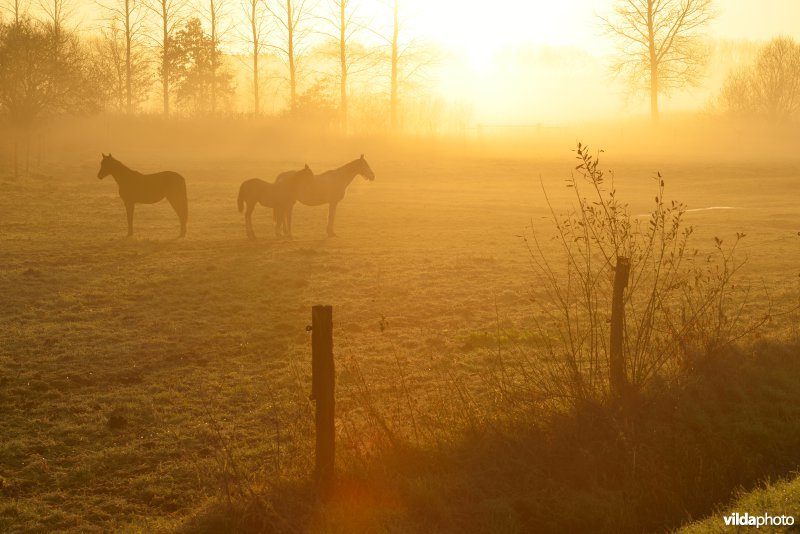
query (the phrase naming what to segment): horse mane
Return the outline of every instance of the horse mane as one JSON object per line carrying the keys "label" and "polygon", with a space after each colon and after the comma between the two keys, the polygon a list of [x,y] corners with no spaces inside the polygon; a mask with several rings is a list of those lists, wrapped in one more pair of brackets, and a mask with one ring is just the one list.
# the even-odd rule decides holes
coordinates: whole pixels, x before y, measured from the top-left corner
{"label": "horse mane", "polygon": [[133,170],[120,161],[109,154],[108,159],[110,159],[114,166],[114,168],[127,173],[134,173],[138,172]]}
{"label": "horse mane", "polygon": [[361,160],[363,158],[357,158],[335,169],[336,172],[345,170],[349,170],[351,167],[355,167]]}

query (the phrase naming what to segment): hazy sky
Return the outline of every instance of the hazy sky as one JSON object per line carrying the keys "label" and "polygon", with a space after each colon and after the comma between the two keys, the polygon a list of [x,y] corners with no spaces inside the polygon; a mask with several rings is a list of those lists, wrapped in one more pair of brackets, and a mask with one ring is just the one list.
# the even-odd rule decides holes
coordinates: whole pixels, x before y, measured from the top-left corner
{"label": "hazy sky", "polygon": [[[475,109],[477,122],[557,122],[589,114],[616,115],[622,112],[647,112],[646,102],[629,100],[609,77],[606,58],[613,50],[613,44],[600,28],[598,15],[610,12],[616,0],[399,0],[403,27],[400,36],[420,38],[450,52],[446,64],[440,65],[430,88],[446,98],[468,104]],[[763,41],[778,35],[788,35],[800,41],[800,0],[716,0],[717,17],[707,29],[711,39]],[[386,41],[376,35],[390,36],[392,0],[356,0],[360,17],[373,31],[361,33],[363,39],[386,47]],[[541,61],[510,63],[510,52],[543,46],[554,48],[580,50],[571,66]],[[704,91],[662,100],[663,108],[701,108],[717,88],[708,83]],[[95,0],[75,0],[85,25],[96,28],[103,12]],[[229,0],[227,4],[231,17],[243,17],[240,0]],[[243,50],[236,31],[228,32],[228,49]],[[330,0],[319,0],[314,3],[321,11],[331,5]]]}
{"label": "hazy sky", "polygon": [[[592,55],[601,58],[613,52],[614,43],[604,35],[599,24],[598,15],[611,12],[614,0],[568,0],[562,1],[512,0],[404,0],[414,32],[443,45],[465,58],[461,64],[451,65],[440,81],[446,94],[474,103],[478,122],[501,123],[556,123],[589,115],[617,116],[622,113],[646,113],[648,108],[644,99],[631,98],[624,87],[615,85],[602,61],[585,60],[583,64],[561,66],[543,65],[540,70],[523,72],[508,62],[508,50],[540,45],[553,47],[582,49]],[[711,39],[763,41],[778,35],[789,35],[800,41],[800,0],[716,0],[718,16],[707,29]],[[662,99],[663,109],[701,109],[718,89],[709,79],[705,87]]]}
{"label": "hazy sky", "polygon": [[[510,44],[535,43],[563,46],[575,46],[595,50],[607,50],[608,44],[599,31],[597,15],[609,12],[614,0],[491,0],[405,0],[404,6],[412,12],[414,30],[433,40],[442,42],[474,54],[479,58],[489,50]],[[800,0],[717,0],[716,5],[719,15],[709,28],[709,33],[717,37],[735,39],[764,40],[774,35],[785,34],[800,39]]]}
{"label": "hazy sky", "polygon": [[[610,12],[615,0],[470,0],[401,0],[401,16],[405,21],[406,35],[412,34],[468,54],[478,63],[497,49],[516,44],[543,44],[584,48],[594,51],[603,51],[609,46],[599,30],[597,15]],[[763,40],[775,35],[784,34],[800,39],[800,0],[716,0],[719,16],[709,28],[709,34],[718,37],[736,39]],[[391,22],[391,3],[386,0],[362,0],[355,3],[363,14],[362,19],[371,21],[373,26],[387,27]],[[97,26],[104,10],[98,6],[104,3],[114,4],[114,0],[72,0],[75,10],[84,25]],[[232,0],[225,4],[231,16],[243,17],[239,0]],[[319,0],[316,4],[321,10],[328,4],[328,0]],[[36,7],[37,2],[33,0],[29,3]]]}

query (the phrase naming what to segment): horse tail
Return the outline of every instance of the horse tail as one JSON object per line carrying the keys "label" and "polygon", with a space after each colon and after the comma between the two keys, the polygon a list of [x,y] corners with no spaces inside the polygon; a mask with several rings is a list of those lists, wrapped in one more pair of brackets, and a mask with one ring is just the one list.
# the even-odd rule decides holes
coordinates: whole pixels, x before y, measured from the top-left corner
{"label": "horse tail", "polygon": [[240,213],[243,212],[244,208],[244,197],[243,199],[244,182],[240,187],[240,188],[237,201],[238,205],[238,209]]}

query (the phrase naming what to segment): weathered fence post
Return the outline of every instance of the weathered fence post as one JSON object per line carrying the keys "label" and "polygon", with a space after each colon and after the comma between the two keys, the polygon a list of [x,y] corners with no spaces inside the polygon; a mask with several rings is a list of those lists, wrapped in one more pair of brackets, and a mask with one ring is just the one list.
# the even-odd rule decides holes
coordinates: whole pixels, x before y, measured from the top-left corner
{"label": "weathered fence post", "polygon": [[333,485],[335,449],[335,428],[334,423],[335,401],[335,372],[333,356],[332,307],[328,305],[314,305],[312,309],[312,386],[311,397],[316,403],[316,457],[314,477],[318,493],[323,498],[327,498]]}
{"label": "weathered fence post", "polygon": [[609,378],[612,397],[618,400],[623,399],[627,388],[627,381],[625,371],[625,362],[623,345],[624,323],[624,303],[623,299],[624,291],[628,284],[630,268],[629,258],[617,257],[613,289],[611,316]]}

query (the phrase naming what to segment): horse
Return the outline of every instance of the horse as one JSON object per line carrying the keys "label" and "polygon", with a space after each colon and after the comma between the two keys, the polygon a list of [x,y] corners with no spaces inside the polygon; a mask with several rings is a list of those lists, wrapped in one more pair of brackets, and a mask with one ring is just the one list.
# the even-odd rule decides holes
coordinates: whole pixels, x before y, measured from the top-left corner
{"label": "horse", "polygon": [[[327,227],[327,233],[330,238],[336,235],[333,229],[337,204],[344,198],[346,189],[356,176],[360,175],[371,181],[375,180],[375,175],[362,154],[360,158],[352,161],[336,169],[330,170],[318,175],[313,176],[312,180],[299,185],[297,189],[297,199],[300,203],[310,206],[329,204]],[[289,206],[284,216],[290,226],[293,206]],[[281,181],[280,176],[276,183]]]}
{"label": "horse", "polygon": [[302,170],[284,172],[278,175],[274,184],[257,178],[246,180],[241,184],[237,201],[239,212],[243,211],[246,204],[245,218],[247,235],[251,240],[256,238],[253,230],[251,214],[258,203],[264,206],[273,208],[273,218],[275,222],[275,232],[277,237],[281,237],[281,228],[287,237],[291,237],[291,220],[283,216],[289,211],[296,201],[298,187],[314,178],[314,174],[307,164]]}
{"label": "horse", "polygon": [[97,175],[98,179],[102,179],[109,175],[113,176],[118,185],[119,194],[123,201],[127,212],[128,232],[128,237],[133,236],[133,221],[134,207],[136,203],[152,204],[166,198],[177,214],[180,222],[180,237],[185,237],[188,212],[188,205],[185,181],[182,175],[172,171],[166,171],[150,174],[145,174],[132,170],[116,159],[109,155],[102,154],[101,165]]}

